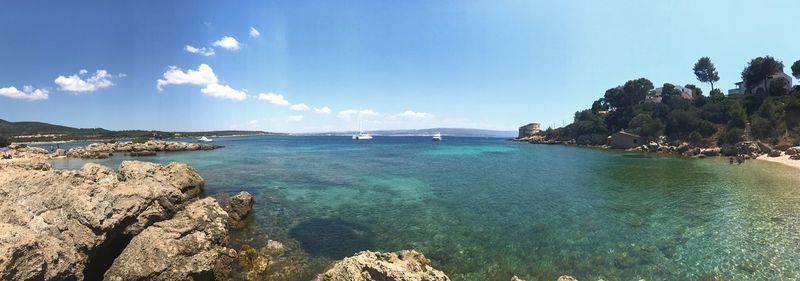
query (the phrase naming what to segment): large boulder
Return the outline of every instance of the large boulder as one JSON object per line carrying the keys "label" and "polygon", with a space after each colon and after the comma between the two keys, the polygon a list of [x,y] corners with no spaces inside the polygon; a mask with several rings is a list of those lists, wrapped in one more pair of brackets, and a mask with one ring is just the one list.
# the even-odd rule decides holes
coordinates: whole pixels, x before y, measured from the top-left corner
{"label": "large boulder", "polygon": [[763,152],[759,143],[761,142],[746,141],[744,142],[740,142],[735,145],[736,151],[737,154],[750,156],[754,158],[761,154],[770,151],[768,150]]}
{"label": "large boulder", "polygon": [[228,278],[237,256],[236,251],[227,247],[229,238],[226,227],[228,215],[213,198],[206,198],[191,203],[183,210],[179,212],[171,219],[156,223],[135,236],[105,274],[105,280],[223,280]]}
{"label": "large boulder", "polygon": [[243,191],[229,198],[224,206],[225,211],[229,214],[229,226],[233,228],[239,228],[244,225],[243,221],[250,212],[252,208],[254,202],[253,197],[250,193]]}
{"label": "large boulder", "polygon": [[434,281],[440,281],[451,280],[444,273],[433,268],[430,261],[422,254],[413,250],[404,250],[397,253],[385,253],[366,251],[358,253],[354,256],[337,261],[330,265],[326,271],[315,277],[314,281]]}
{"label": "large boulder", "polygon": [[196,198],[202,189],[203,179],[191,168],[183,164],[172,163],[166,166],[133,161],[124,161],[117,174],[107,167],[95,164],[87,164],[80,170],[51,170],[46,164],[40,169],[34,164],[6,165],[0,169],[0,219],[0,280],[42,280],[99,279],[111,262],[111,257],[134,236],[155,223],[170,218],[191,200]]}

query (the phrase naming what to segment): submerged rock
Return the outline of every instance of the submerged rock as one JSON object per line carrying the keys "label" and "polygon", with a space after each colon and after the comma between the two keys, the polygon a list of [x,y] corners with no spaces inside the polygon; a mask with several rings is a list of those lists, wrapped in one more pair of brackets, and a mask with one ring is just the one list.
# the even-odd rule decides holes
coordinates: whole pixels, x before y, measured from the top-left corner
{"label": "submerged rock", "polygon": [[322,273],[317,276],[313,281],[426,281],[438,281],[451,280],[444,273],[433,268],[430,261],[422,254],[413,250],[404,250],[397,253],[384,253],[367,251],[361,252],[355,255],[333,263]]}
{"label": "submerged rock", "polygon": [[191,203],[183,210],[177,213],[174,218],[164,221],[155,223],[133,238],[130,243],[120,255],[105,274],[105,280],[222,280],[229,277],[237,254],[233,249],[227,248],[229,236],[226,227],[228,215],[213,198],[206,198]]}

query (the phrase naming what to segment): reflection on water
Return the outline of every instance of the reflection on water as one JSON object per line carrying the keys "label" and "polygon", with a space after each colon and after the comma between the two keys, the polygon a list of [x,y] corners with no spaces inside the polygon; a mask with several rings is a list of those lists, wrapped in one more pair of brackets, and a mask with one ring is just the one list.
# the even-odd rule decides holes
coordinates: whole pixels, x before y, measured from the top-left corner
{"label": "reflection on water", "polygon": [[[364,249],[390,251],[408,248],[418,249],[455,280],[508,280],[514,273],[528,280],[554,280],[561,274],[571,274],[581,280],[613,280],[784,279],[797,279],[800,268],[800,177],[796,171],[776,164],[754,161],[732,166],[719,159],[693,160],[569,147],[521,144],[495,139],[448,138],[446,142],[434,143],[427,137],[377,138],[370,142],[356,142],[344,137],[250,137],[218,139],[226,148],[214,151],[162,154],[145,160],[165,163],[172,160],[190,163],[207,181],[205,189],[208,194],[230,193],[248,189],[256,198],[251,226],[233,234],[234,243],[260,244],[268,238],[299,243],[313,261],[309,271],[320,271],[332,260]],[[55,162],[56,166],[79,167],[84,161]],[[124,156],[99,161],[116,167]]]}

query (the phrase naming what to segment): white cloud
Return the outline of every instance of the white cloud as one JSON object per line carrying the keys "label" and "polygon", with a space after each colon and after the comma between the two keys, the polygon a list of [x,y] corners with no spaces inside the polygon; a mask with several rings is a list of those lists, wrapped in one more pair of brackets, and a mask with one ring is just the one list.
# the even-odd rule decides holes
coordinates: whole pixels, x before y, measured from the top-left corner
{"label": "white cloud", "polygon": [[290,106],[290,109],[296,111],[306,111],[310,110],[310,107],[303,103],[299,103],[301,104],[295,104]]}
{"label": "white cloud", "polygon": [[206,85],[219,83],[217,77],[210,66],[206,64],[201,64],[196,71],[190,69],[185,72],[179,68],[172,66],[163,74],[163,79],[157,79],[157,87],[159,91],[163,91],[163,86],[168,85],[193,84],[194,85]]}
{"label": "white cloud", "polygon": [[234,37],[226,36],[225,36],[220,39],[212,43],[213,46],[218,47],[219,47],[230,50],[237,50],[240,48],[240,44]]}
{"label": "white cloud", "polygon": [[95,74],[84,80],[81,76],[82,75],[88,74],[88,70],[82,69],[77,73],[69,76],[58,76],[54,82],[60,86],[60,90],[74,92],[89,92],[115,85],[111,80],[117,78],[125,77],[125,74],[111,75],[105,70],[96,70]]}
{"label": "white cloud", "polygon": [[205,56],[211,56],[215,54],[215,52],[213,48],[209,48],[203,47],[197,48],[190,45],[185,45],[185,50],[190,53],[197,54]]}
{"label": "white cloud", "polygon": [[257,99],[262,100],[264,100],[270,102],[270,103],[282,106],[289,106],[290,104],[283,96],[282,94],[268,93],[260,93],[257,97]]}
{"label": "white cloud", "polygon": [[236,90],[227,85],[222,85],[214,83],[213,84],[209,84],[200,91],[207,95],[214,97],[218,97],[237,100],[244,100],[247,96],[245,90]]}
{"label": "white cloud", "polygon": [[316,113],[321,114],[330,114],[332,111],[329,107],[325,106],[321,108],[313,107],[315,108],[313,108]]}
{"label": "white cloud", "polygon": [[370,109],[361,110],[349,109],[350,110],[346,110],[340,111],[337,115],[337,117],[345,119],[348,119],[355,115],[361,116],[364,117],[368,117],[379,116],[380,114]]}
{"label": "white cloud", "polygon": [[288,119],[291,121],[301,121],[305,118],[304,117],[303,115],[293,115],[288,117]]}
{"label": "white cloud", "polygon": [[24,86],[21,91],[16,88],[12,86],[13,87],[0,88],[0,96],[3,96],[16,99],[41,100],[48,99],[49,95],[48,91],[44,89],[35,89],[31,86]]}
{"label": "white cloud", "polygon": [[256,38],[260,36],[260,32],[256,29],[254,27],[250,27],[250,29],[249,33],[250,37]]}
{"label": "white cloud", "polygon": [[258,127],[260,122],[258,121],[260,120],[254,119],[252,121],[251,119],[248,123],[250,127]]}
{"label": "white cloud", "polygon": [[422,112],[416,112],[411,110],[407,110],[403,112],[395,115],[394,116],[394,117],[399,118],[411,120],[416,120],[432,118],[434,117],[434,115],[430,113]]}

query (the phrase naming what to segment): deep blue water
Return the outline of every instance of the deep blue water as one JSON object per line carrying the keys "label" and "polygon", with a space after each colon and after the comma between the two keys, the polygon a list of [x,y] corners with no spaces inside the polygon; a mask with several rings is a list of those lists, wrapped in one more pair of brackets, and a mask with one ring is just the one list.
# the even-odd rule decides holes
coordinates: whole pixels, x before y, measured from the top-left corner
{"label": "deep blue water", "polygon": [[[226,148],[213,151],[168,153],[136,159],[157,162],[181,161],[194,166],[206,180],[206,194],[221,196],[246,189],[257,198],[248,228],[233,234],[235,243],[261,244],[268,237],[297,244],[312,261],[309,274],[322,270],[328,262],[361,250],[395,251],[407,248],[419,249],[454,280],[507,280],[515,274],[529,280],[555,280],[559,275],[570,274],[581,280],[690,280],[722,278],[739,280],[800,278],[800,176],[797,171],[775,164],[755,161],[732,166],[722,159],[694,160],[563,146],[532,145],[495,139],[445,137],[444,141],[436,144],[427,137],[377,137],[371,141],[354,141],[347,137],[258,136],[215,139]],[[79,168],[83,160],[60,160],[52,163],[59,168]],[[127,157],[117,156],[97,162],[116,167]]]}

